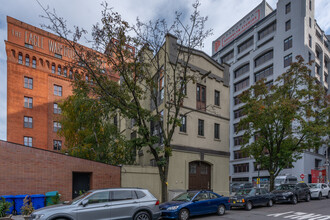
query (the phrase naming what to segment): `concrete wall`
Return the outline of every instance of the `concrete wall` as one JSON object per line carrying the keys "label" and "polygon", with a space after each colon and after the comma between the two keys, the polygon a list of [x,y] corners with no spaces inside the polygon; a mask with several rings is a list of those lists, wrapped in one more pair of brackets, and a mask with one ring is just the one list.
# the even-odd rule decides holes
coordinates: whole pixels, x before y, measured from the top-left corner
{"label": "concrete wall", "polygon": [[161,200],[161,184],[158,169],[157,167],[147,166],[130,166],[126,165],[121,168],[121,186],[124,187],[134,187],[145,188],[149,190],[158,200]]}
{"label": "concrete wall", "polygon": [[94,189],[116,187],[120,187],[120,167],[105,164],[87,160],[64,155],[59,153],[24,146],[7,142],[0,141],[0,178],[1,182],[0,187],[0,195],[43,194],[49,191],[59,191],[63,200],[72,200],[72,180],[73,172],[84,172],[91,173],[90,188]]}
{"label": "concrete wall", "polygon": [[[168,190],[185,190],[189,189],[189,163],[195,161],[200,161],[201,157],[199,153],[186,152],[180,151],[173,151],[173,155],[170,159],[169,175],[168,182]],[[210,154],[205,154],[203,162],[205,162],[211,165],[211,189],[215,192],[221,195],[229,196],[229,171],[228,167],[229,161],[229,157],[225,156],[218,156]]]}
{"label": "concrete wall", "polygon": [[[170,163],[168,181],[168,199],[170,200],[175,193],[185,191],[189,189],[189,163],[193,161],[200,161],[200,153],[194,153],[174,150],[170,159]],[[139,187],[148,189],[157,199],[161,200],[161,184],[157,167],[147,166],[128,166],[126,165],[122,167],[121,174],[121,187]],[[203,162],[205,162],[211,165],[211,188],[215,192],[221,195],[229,196],[229,171],[228,167],[229,161],[229,157],[225,156],[217,156],[210,154],[205,154]]]}

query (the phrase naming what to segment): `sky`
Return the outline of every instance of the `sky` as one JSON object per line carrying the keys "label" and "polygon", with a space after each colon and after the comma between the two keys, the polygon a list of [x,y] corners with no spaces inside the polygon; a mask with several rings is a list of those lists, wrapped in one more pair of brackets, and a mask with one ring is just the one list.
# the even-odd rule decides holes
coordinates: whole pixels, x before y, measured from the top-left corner
{"label": "sky", "polygon": [[[43,24],[47,24],[47,20],[40,17],[44,12],[36,0],[0,0],[0,140],[6,140],[7,88],[7,80],[6,59],[5,46],[4,42],[7,38],[7,29],[6,16],[10,16],[26,23],[39,27]],[[206,28],[213,28],[213,34],[205,41],[203,51],[211,55],[212,42],[263,1],[261,0],[200,0],[201,3],[200,12],[202,16],[207,16],[208,20],[206,24]],[[143,21],[155,20],[159,18],[170,19],[175,17],[175,11],[181,11],[184,15],[188,15],[192,9],[191,5],[195,0],[105,0],[113,10],[119,12],[125,20],[132,24],[135,23],[137,17]],[[92,25],[100,21],[102,8],[101,4],[104,0],[38,0],[42,5],[56,10],[57,14],[65,19],[69,27],[78,26],[84,28],[90,33]],[[315,0],[316,12],[316,19],[320,27],[328,34],[330,34],[330,0]],[[276,9],[277,0],[266,0],[273,9]],[[83,44],[86,42],[79,42]]]}

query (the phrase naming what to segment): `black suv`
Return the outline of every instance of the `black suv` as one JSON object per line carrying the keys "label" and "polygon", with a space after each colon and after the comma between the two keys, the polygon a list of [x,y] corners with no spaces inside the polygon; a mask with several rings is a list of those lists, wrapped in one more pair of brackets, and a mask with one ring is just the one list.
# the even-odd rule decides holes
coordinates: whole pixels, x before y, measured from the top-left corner
{"label": "black suv", "polygon": [[292,202],[290,203],[295,204],[300,200],[304,200],[309,203],[311,197],[308,185],[305,183],[298,183],[296,184],[283,184],[279,186],[273,191],[271,192],[275,195],[276,199],[276,202]]}

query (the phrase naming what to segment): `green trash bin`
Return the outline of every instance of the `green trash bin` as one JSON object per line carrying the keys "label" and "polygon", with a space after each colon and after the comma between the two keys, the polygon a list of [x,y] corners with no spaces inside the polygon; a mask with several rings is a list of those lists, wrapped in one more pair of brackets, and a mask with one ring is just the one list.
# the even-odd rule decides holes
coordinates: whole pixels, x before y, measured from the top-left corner
{"label": "green trash bin", "polygon": [[59,196],[58,191],[53,191],[45,193],[46,201],[46,206],[52,205],[54,204],[54,200],[56,200],[56,197]]}

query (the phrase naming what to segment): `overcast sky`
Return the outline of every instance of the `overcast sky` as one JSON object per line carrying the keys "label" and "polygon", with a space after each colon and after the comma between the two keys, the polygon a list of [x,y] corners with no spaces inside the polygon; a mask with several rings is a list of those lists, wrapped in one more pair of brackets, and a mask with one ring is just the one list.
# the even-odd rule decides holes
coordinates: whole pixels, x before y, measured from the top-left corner
{"label": "overcast sky", "polygon": [[[6,140],[6,120],[7,86],[6,82],[7,78],[5,46],[4,42],[7,38],[7,30],[6,17],[7,15],[34,26],[40,27],[40,24],[45,24],[47,21],[39,17],[44,13],[36,0],[0,0],[0,98],[0,140]],[[201,4],[201,16],[208,16],[207,28],[213,28],[213,36],[209,37],[205,43],[204,51],[211,56],[211,43],[229,28],[255,7],[263,1],[261,0],[200,0]],[[133,24],[137,17],[144,21],[160,18],[173,18],[175,11],[180,11],[187,15],[191,10],[191,5],[195,0],[107,0],[108,4],[121,14],[124,19]],[[66,19],[70,27],[74,25],[82,27],[90,32],[92,25],[100,21],[102,8],[101,6],[102,0],[38,0],[43,5],[56,9],[58,15]],[[328,34],[330,34],[330,0],[316,0],[316,19],[321,28]],[[275,9],[277,0],[268,0],[267,2]]]}

